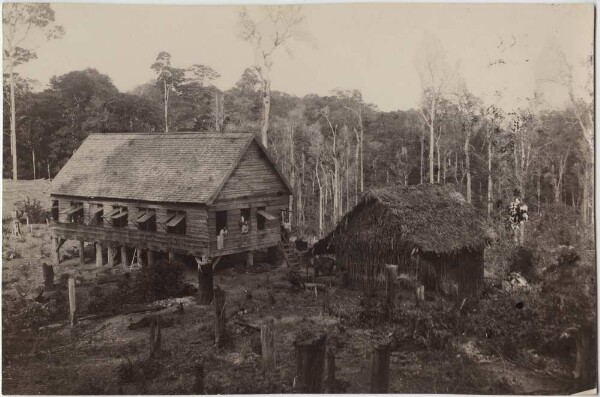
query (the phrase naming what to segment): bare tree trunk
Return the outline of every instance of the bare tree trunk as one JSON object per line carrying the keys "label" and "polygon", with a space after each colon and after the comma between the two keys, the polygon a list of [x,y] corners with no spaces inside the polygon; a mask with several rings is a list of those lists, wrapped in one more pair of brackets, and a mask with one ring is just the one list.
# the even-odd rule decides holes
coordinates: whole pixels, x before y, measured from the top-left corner
{"label": "bare tree trunk", "polygon": [[440,137],[438,137],[437,141],[436,139],[437,157],[437,182],[439,185],[440,181],[441,166],[440,159]]}
{"label": "bare tree trunk", "polygon": [[434,182],[434,130],[433,121],[430,126],[429,148],[429,181],[432,185]]}
{"label": "bare tree trunk", "polygon": [[466,195],[466,199],[468,203],[472,203],[471,177],[470,166],[470,130],[466,134],[464,147],[465,153],[465,171],[467,180],[466,185],[467,192]]}
{"label": "bare tree trunk", "polygon": [[32,148],[32,158],[33,176],[34,181],[36,178],[36,165],[35,150],[36,149]]}
{"label": "bare tree trunk", "polygon": [[9,61],[9,71],[10,93],[10,125],[11,131],[10,138],[10,142],[12,161],[12,167],[13,181],[17,181],[18,177],[17,162],[17,147],[16,124],[15,92],[14,65],[14,61],[13,57],[10,57]]}
{"label": "bare tree trunk", "polygon": [[488,142],[488,170],[487,193],[487,215],[490,219],[493,206],[493,191],[492,168],[492,145],[491,138]]}
{"label": "bare tree trunk", "polygon": [[420,149],[420,184],[423,184],[424,178],[424,131],[422,131],[420,143],[421,144]]}
{"label": "bare tree trunk", "polygon": [[164,103],[165,123],[165,132],[169,132],[168,117],[168,104],[169,96],[166,81],[162,84],[164,84]]}
{"label": "bare tree trunk", "polygon": [[269,77],[265,77],[263,81],[263,90],[262,94],[263,110],[261,130],[261,141],[264,146],[267,147],[268,143],[267,135],[269,127],[269,120],[271,101],[271,94],[270,85],[271,83]]}

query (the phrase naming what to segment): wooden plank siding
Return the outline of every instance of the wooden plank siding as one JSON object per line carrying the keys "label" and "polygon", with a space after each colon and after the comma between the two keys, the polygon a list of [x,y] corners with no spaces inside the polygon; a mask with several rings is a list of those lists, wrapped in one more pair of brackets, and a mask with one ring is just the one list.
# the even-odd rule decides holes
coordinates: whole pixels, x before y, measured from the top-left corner
{"label": "wooden plank siding", "polygon": [[[218,256],[247,251],[249,250],[266,248],[278,245],[280,238],[280,221],[279,219],[280,211],[288,208],[288,200],[287,196],[259,197],[242,199],[226,202],[221,202],[209,207],[208,212],[208,225],[210,240],[210,256]],[[224,243],[224,248],[218,251],[217,247],[216,212],[227,210],[227,222],[228,234],[225,238]],[[264,207],[266,211],[278,218],[274,220],[266,220],[264,230],[257,230],[257,208]],[[249,231],[247,234],[242,234],[240,221],[241,213],[241,209],[250,208]]]}
{"label": "wooden plank siding", "polygon": [[287,197],[288,189],[269,160],[258,146],[256,142],[252,142],[242,157],[236,168],[232,173],[217,196],[215,203],[226,200],[248,197],[253,197],[269,195],[272,196],[283,195]]}
{"label": "wooden plank siding", "polygon": [[[207,253],[208,249],[207,211],[205,206],[201,205],[167,203],[165,204],[134,201],[100,200],[94,200],[77,197],[65,197],[53,196],[52,200],[58,200],[59,205],[59,222],[51,225],[52,236],[70,239],[82,239],[86,241],[105,241],[133,246],[145,247],[163,251],[170,250],[181,253]],[[128,225],[122,228],[114,227],[106,223],[102,225],[89,225],[90,213],[99,203],[103,206],[105,214],[115,207],[127,207],[128,215]],[[166,230],[166,223],[170,216],[168,212],[172,210],[185,211],[186,215],[186,235],[168,234]],[[146,232],[138,229],[136,224],[132,221],[138,218],[143,209],[155,209],[157,232]],[[71,202],[84,202],[84,224],[69,223],[67,215],[60,213],[71,206]]]}

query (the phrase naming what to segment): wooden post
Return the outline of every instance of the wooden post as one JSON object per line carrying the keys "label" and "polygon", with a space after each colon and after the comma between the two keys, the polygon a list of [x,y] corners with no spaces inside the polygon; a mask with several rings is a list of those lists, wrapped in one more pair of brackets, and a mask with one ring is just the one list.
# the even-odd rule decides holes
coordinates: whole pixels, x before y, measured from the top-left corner
{"label": "wooden post", "polygon": [[217,347],[221,347],[224,345],[226,338],[226,310],[225,306],[226,300],[226,292],[218,286],[214,290],[215,312],[215,340]]}
{"label": "wooden post", "polygon": [[193,394],[204,394],[204,363],[200,362],[195,364],[195,380],[193,388]]}
{"label": "wooden post", "polygon": [[51,253],[53,260],[54,264],[58,265],[60,262],[60,260],[59,249],[60,251],[58,239],[59,238],[53,237],[51,239],[52,246],[51,247],[52,253]]}
{"label": "wooden post", "polygon": [[158,357],[161,351],[161,316],[156,316],[151,320],[150,327],[150,352],[149,357],[152,359]]}
{"label": "wooden post", "polygon": [[204,258],[196,258],[198,265],[198,303],[201,305],[210,305],[214,298],[213,276],[213,272],[212,263]]}
{"label": "wooden post", "polygon": [[44,289],[48,291],[53,290],[54,288],[54,272],[53,267],[52,265],[48,265],[44,262],[42,265],[44,280]]}
{"label": "wooden post", "polygon": [[83,240],[79,240],[79,254],[80,264],[85,264],[85,257],[84,248],[85,244]]}
{"label": "wooden post", "polygon": [[265,370],[272,370],[275,366],[274,336],[274,319],[270,319],[261,326],[261,348],[263,368]]}
{"label": "wooden post", "polygon": [[125,267],[127,267],[129,264],[128,256],[127,251],[127,247],[123,245],[122,245],[120,249],[121,255],[121,264]]}
{"label": "wooden post", "polygon": [[596,341],[596,334],[594,324],[586,324],[578,329],[575,334],[576,346],[576,364],[573,374],[578,384],[581,389],[590,389],[596,386],[596,354],[597,350]]}
{"label": "wooden post", "polygon": [[154,251],[153,251],[149,249],[147,251],[147,265],[149,266],[153,266],[154,264]]}
{"label": "wooden post", "polygon": [[328,374],[327,379],[327,390],[329,394],[336,393],[335,362],[335,351],[332,347],[327,350],[327,370]]}
{"label": "wooden post", "polygon": [[114,266],[114,262],[115,250],[113,245],[109,243],[108,245],[107,243],[107,264],[109,267],[113,267]]}
{"label": "wooden post", "polygon": [[100,267],[103,266],[103,247],[101,243],[97,242],[95,243],[96,259],[96,266]]}
{"label": "wooden post", "polygon": [[246,264],[248,267],[252,267],[254,265],[253,258],[253,251],[248,251],[247,253]]}
{"label": "wooden post", "polygon": [[389,342],[376,346],[373,351],[372,362],[370,388],[370,393],[388,393],[389,387],[389,373],[390,367],[391,345]]}
{"label": "wooden post", "polygon": [[70,322],[72,328],[77,322],[76,298],[75,281],[73,277],[69,277],[68,282],[69,307],[70,311]]}
{"label": "wooden post", "polygon": [[174,262],[176,257],[175,258],[175,253],[173,251],[169,251],[168,254],[168,260],[170,263]]}
{"label": "wooden post", "polygon": [[327,336],[324,334],[318,337],[302,341],[295,341],[294,344],[296,348],[297,359],[296,362],[296,383],[298,391],[302,393],[323,393],[323,383],[325,364],[326,342]]}

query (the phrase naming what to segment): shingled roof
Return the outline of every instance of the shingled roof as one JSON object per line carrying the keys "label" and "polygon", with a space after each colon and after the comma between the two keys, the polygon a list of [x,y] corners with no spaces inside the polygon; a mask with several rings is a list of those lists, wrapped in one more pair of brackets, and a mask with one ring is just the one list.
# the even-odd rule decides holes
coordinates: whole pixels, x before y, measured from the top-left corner
{"label": "shingled roof", "polygon": [[[178,133],[119,133],[91,134],[74,154],[52,182],[51,194],[84,197],[123,199],[156,202],[173,202],[210,204],[238,163],[246,150],[254,140],[270,159],[269,155],[251,133]],[[289,187],[285,178],[279,174],[285,184]]]}
{"label": "shingled roof", "polygon": [[316,253],[328,252],[334,249],[347,249],[370,246],[372,251],[382,253],[403,250],[411,251],[416,248],[422,251],[440,254],[452,253],[464,249],[479,249],[484,246],[489,236],[489,228],[485,218],[481,212],[466,201],[461,194],[448,185],[423,184],[412,186],[398,186],[376,189],[366,192],[358,204],[339,221],[335,229],[324,238],[315,244],[314,249]]}

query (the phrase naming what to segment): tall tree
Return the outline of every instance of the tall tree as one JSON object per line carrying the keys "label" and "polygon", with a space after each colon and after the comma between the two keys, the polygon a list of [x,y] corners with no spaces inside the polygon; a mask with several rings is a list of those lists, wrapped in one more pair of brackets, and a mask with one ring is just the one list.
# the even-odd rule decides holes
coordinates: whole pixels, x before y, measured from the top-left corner
{"label": "tall tree", "polygon": [[154,70],[157,75],[157,84],[160,85],[163,91],[164,116],[165,128],[165,132],[169,132],[169,106],[171,95],[177,92],[177,88],[182,82],[184,78],[184,69],[175,68],[171,66],[171,54],[165,51],[161,51],[157,56],[155,62],[151,65],[151,69]]}
{"label": "tall tree", "polygon": [[9,76],[10,94],[10,122],[12,166],[13,180],[18,180],[17,151],[15,84],[15,67],[16,67],[38,57],[35,50],[41,43],[31,43],[32,35],[37,30],[46,41],[60,37],[65,34],[63,27],[55,24],[55,16],[54,11],[49,4],[19,3],[4,3],[3,8],[3,57],[5,69]]}
{"label": "tall tree", "polygon": [[297,5],[274,5],[272,6],[262,6],[252,9],[258,11],[252,17],[248,8],[244,7],[240,10],[238,24],[239,29],[238,34],[241,39],[252,44],[255,51],[255,63],[254,68],[260,80],[263,108],[261,130],[261,141],[266,148],[268,144],[269,119],[271,107],[271,72],[273,65],[273,55],[279,48],[284,47],[290,52],[288,45],[294,39],[299,38],[301,25],[304,19],[301,6]]}
{"label": "tall tree", "polygon": [[452,68],[448,65],[445,57],[445,53],[438,39],[426,33],[423,39],[416,57],[416,65],[421,81],[421,105],[420,109],[423,120],[429,131],[429,182],[434,184],[434,154],[437,119],[440,110],[439,107],[441,101],[446,94],[447,90],[454,79],[456,72],[456,68]]}

